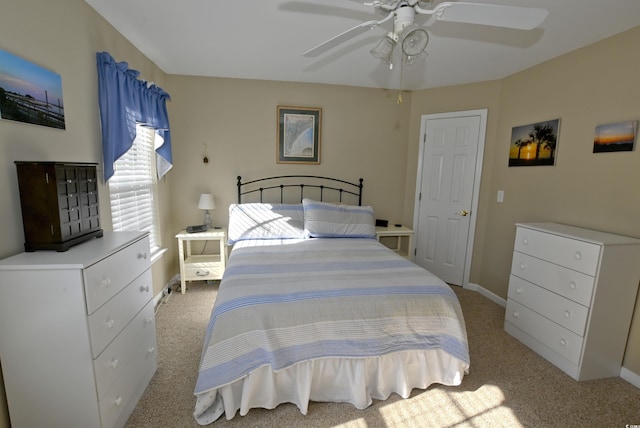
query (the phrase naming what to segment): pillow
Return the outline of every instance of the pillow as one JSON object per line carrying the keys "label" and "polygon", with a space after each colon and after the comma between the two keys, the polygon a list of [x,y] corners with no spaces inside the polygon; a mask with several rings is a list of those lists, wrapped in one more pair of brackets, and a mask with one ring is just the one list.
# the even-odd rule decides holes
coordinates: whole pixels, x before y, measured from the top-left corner
{"label": "pillow", "polygon": [[303,222],[303,208],[301,204],[277,204],[255,203],[248,203],[244,204],[231,204],[229,208],[229,217],[228,240],[229,245],[233,245],[236,241],[255,239],[300,239],[305,238]]}
{"label": "pillow", "polygon": [[369,206],[340,205],[331,203],[314,201],[309,199],[303,199],[304,217],[304,229],[306,237],[321,237],[325,238],[332,237],[375,238],[375,230],[373,209]]}

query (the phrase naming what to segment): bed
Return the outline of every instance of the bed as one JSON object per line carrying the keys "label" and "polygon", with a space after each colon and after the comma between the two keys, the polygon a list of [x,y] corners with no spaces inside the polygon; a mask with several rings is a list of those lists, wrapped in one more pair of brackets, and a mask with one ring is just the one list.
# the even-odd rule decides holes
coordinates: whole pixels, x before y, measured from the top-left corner
{"label": "bed", "polygon": [[[229,244],[233,246],[207,328],[195,390],[196,401],[194,416],[200,425],[210,424],[222,416],[231,419],[238,413],[243,416],[252,408],[272,409],[283,403],[294,403],[305,415],[310,401],[353,403],[356,408],[365,409],[375,400],[386,400],[393,392],[406,399],[414,388],[425,389],[435,383],[453,386],[460,384],[470,365],[465,323],[458,299],[450,287],[434,275],[397,254],[376,240],[373,209],[362,205],[363,180],[356,183],[330,179],[332,185],[316,184],[328,179],[304,175],[315,184],[267,186],[263,180],[301,178],[297,176],[280,176],[243,183],[238,176],[238,203],[229,207]],[[279,196],[274,203],[265,202],[265,191],[275,191]],[[286,190],[295,190],[294,201],[286,201]],[[328,200],[327,193],[337,194],[335,201]],[[242,201],[249,196],[256,197],[254,202]],[[256,190],[244,190],[247,185],[254,185]],[[345,201],[345,197],[354,197],[354,202]]]}

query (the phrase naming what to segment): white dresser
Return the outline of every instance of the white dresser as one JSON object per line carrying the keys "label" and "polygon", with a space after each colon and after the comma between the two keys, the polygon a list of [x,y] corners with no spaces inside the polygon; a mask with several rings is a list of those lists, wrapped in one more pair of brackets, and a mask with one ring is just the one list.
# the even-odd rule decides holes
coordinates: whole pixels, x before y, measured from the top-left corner
{"label": "white dresser", "polygon": [[149,243],[146,233],[130,232],[104,232],[104,236],[72,247],[66,252],[42,251],[23,253],[0,261],[0,355],[12,428],[33,427],[120,427],[124,425],[157,368],[157,352],[152,283],[150,270]]}
{"label": "white dresser", "polygon": [[640,239],[617,235],[554,223],[517,224],[505,319],[505,330],[575,379],[582,380],[619,376],[640,280]]}

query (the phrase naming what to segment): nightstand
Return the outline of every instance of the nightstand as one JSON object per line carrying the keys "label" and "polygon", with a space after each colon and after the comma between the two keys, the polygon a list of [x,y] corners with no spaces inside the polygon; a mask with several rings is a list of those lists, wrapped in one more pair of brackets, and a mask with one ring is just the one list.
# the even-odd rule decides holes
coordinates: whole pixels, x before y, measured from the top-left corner
{"label": "nightstand", "polygon": [[[395,239],[395,247],[389,247],[402,256],[408,259],[411,259],[410,252],[412,248],[412,240],[414,233],[413,229],[403,226],[390,226],[386,227],[376,226],[376,236],[379,242],[383,240],[380,238],[390,237]],[[407,238],[407,243],[406,248],[402,245],[403,238]]]}
{"label": "nightstand", "polygon": [[[211,229],[203,232],[189,233],[184,230],[177,234],[180,266],[181,292],[184,294],[186,290],[186,281],[203,280],[218,280],[222,278],[226,265],[226,240],[227,236],[226,229],[222,228],[218,229]],[[218,241],[219,251],[217,254],[204,253],[207,241]],[[192,241],[204,241],[202,244],[203,247],[200,254],[192,252]]]}

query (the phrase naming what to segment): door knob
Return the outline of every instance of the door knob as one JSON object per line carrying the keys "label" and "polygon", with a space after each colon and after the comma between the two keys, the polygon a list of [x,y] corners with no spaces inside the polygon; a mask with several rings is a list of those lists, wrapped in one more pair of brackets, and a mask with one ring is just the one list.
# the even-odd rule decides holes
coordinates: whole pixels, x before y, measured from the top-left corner
{"label": "door knob", "polygon": [[466,210],[462,210],[455,213],[458,215],[463,216],[468,216],[469,214],[470,213]]}

